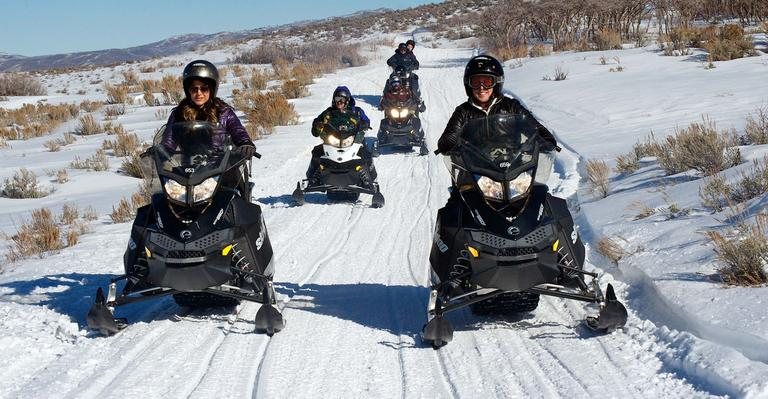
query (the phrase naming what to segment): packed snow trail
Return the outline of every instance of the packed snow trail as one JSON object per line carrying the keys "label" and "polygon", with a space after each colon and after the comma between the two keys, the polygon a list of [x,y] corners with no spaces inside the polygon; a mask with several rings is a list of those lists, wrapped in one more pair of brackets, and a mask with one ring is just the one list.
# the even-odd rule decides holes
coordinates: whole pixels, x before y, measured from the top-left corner
{"label": "packed snow trail", "polygon": [[[371,119],[375,136],[382,114],[375,109],[388,72],[383,54],[368,66],[346,69],[319,79],[311,87],[312,96],[293,102],[303,121],[300,127],[287,128],[257,143],[263,158],[253,163],[254,198],[262,204],[275,255],[275,283],[287,328],[271,337],[251,332],[258,304],[245,303],[233,310],[217,309],[207,312],[178,309],[170,298],[118,310],[133,323],[113,338],[77,337],[35,368],[0,380],[0,397],[64,397],[95,398],[107,396],[184,397],[418,397],[671,397],[684,398],[743,393],[734,387],[687,372],[686,365],[669,361],[670,352],[656,336],[657,331],[631,312],[627,329],[600,337],[583,326],[584,304],[544,297],[535,313],[514,318],[477,317],[466,309],[448,314],[456,329],[453,342],[438,351],[422,344],[418,336],[426,317],[429,273],[428,259],[436,211],[446,202],[450,181],[441,157],[411,153],[385,154],[375,160],[386,205],[380,209],[369,209],[370,197],[362,195],[358,204],[328,204],[323,194],[308,195],[305,206],[292,206],[290,195],[307,168],[310,150],[318,141],[309,134],[309,121],[327,106],[336,85],[347,85]],[[431,151],[454,108],[466,98],[461,82],[464,66],[472,50],[418,48],[420,85],[428,109],[421,117]],[[56,265],[62,274],[92,275],[78,294],[85,297],[122,269],[122,253],[130,228],[130,223],[105,227],[74,249],[53,256],[47,274]],[[574,195],[578,182],[578,154],[565,150],[558,157],[552,192],[564,196]],[[87,305],[55,308],[82,323]],[[96,261],[85,254],[107,246]]]}

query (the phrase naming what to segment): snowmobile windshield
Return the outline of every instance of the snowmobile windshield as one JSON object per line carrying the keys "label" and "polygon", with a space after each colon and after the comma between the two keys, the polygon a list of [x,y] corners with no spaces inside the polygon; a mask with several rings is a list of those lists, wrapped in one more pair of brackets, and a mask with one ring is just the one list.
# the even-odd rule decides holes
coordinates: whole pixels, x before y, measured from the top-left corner
{"label": "snowmobile windshield", "polygon": [[243,157],[239,153],[230,151],[229,144],[220,149],[213,146],[213,138],[215,134],[223,134],[228,138],[228,134],[216,131],[220,128],[210,122],[192,121],[190,122],[178,122],[166,127],[173,136],[174,140],[177,144],[177,148],[172,151],[160,144],[156,144],[154,154],[158,175],[172,179],[182,186],[189,186],[198,185],[213,176],[221,175],[227,170],[244,161]]}
{"label": "snowmobile windshield", "polygon": [[332,110],[329,114],[324,126],[322,138],[325,144],[341,148],[350,147],[354,142],[355,136],[357,132],[357,128],[359,121],[355,115],[351,113],[343,112],[336,110]]}
{"label": "snowmobile windshield", "polygon": [[485,176],[495,181],[512,181],[525,171],[534,176],[538,162],[539,148],[536,139],[538,134],[533,120],[522,115],[504,114],[498,114],[471,120],[464,126],[461,134],[459,144],[456,149],[456,155],[461,160],[462,168],[473,174]]}

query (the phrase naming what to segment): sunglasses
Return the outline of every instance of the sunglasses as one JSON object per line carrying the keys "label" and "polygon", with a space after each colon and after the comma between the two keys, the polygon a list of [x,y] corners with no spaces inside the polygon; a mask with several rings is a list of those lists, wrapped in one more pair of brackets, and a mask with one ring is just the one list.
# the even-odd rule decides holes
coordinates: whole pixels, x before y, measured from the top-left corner
{"label": "sunglasses", "polygon": [[475,75],[470,77],[469,84],[470,88],[475,89],[480,89],[481,87],[487,89],[493,88],[497,82],[496,77],[489,75]]}
{"label": "sunglasses", "polygon": [[195,93],[199,91],[199,92],[204,93],[208,93],[210,90],[211,89],[207,86],[193,86],[189,87],[189,93]]}
{"label": "sunglasses", "polygon": [[347,103],[348,101],[347,97],[341,96],[337,96],[335,97],[334,98],[334,103],[338,103],[340,102]]}

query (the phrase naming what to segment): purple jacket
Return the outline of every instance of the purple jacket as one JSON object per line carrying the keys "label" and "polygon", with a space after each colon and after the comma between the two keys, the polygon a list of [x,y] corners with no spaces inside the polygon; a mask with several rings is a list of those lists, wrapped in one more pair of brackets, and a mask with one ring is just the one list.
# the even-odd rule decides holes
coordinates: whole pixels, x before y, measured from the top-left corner
{"label": "purple jacket", "polygon": [[[216,131],[212,140],[212,146],[215,148],[224,148],[226,143],[226,133],[228,133],[233,143],[238,146],[247,145],[255,146],[244,127],[235,113],[232,107],[226,106],[220,113],[218,125],[221,129]],[[177,146],[177,142],[170,129],[166,129],[162,139],[161,144],[168,149],[175,150]],[[177,107],[171,113],[167,122],[167,127],[175,123]]]}

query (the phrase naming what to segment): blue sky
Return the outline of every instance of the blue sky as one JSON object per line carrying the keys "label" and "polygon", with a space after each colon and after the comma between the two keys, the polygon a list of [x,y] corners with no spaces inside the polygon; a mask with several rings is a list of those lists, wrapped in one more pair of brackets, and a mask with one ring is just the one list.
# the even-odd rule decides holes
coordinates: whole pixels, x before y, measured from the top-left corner
{"label": "blue sky", "polygon": [[212,0],[203,1],[197,0],[180,1],[176,0],[77,0],[71,1],[49,0],[0,0],[0,53],[30,56],[136,46],[164,39],[171,36],[189,33],[213,33],[223,31],[235,31],[282,24],[297,21],[349,14],[356,11],[382,8],[401,9],[429,3],[437,3],[442,0],[361,0],[357,1],[339,0],[258,0],[246,1]]}

